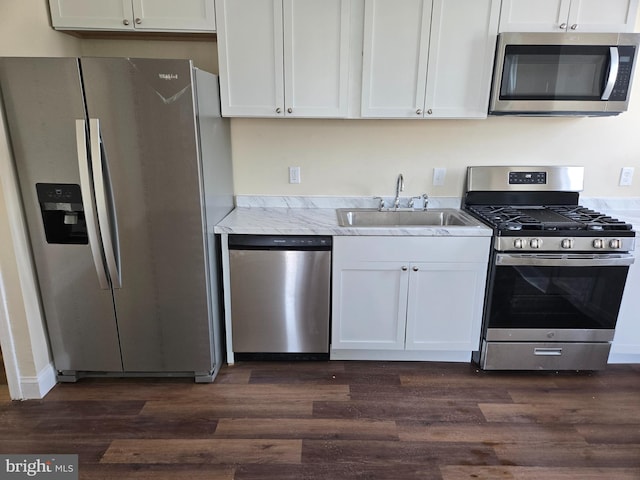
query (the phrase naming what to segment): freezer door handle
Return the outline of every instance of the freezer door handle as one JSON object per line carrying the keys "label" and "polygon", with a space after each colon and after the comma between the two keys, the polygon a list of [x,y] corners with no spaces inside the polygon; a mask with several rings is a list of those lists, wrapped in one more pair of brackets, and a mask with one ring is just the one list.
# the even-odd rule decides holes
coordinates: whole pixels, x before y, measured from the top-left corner
{"label": "freezer door handle", "polygon": [[93,200],[93,189],[89,171],[89,163],[87,153],[86,124],[85,119],[76,119],[76,136],[78,164],[81,188],[81,192],[88,237],[93,260],[96,270],[99,284],[101,289],[109,289],[110,287],[103,259],[103,254],[98,232],[95,210]]}
{"label": "freezer door handle", "polygon": [[118,243],[117,232],[117,226],[115,210],[111,208],[108,200],[108,196],[111,192],[111,187],[107,190],[105,181],[109,180],[108,171],[107,159],[102,157],[101,138],[99,119],[93,119],[89,118],[89,127],[91,159],[95,193],[98,218],[100,226],[100,233],[105,254],[106,261],[113,288],[121,288],[122,285],[117,252]]}

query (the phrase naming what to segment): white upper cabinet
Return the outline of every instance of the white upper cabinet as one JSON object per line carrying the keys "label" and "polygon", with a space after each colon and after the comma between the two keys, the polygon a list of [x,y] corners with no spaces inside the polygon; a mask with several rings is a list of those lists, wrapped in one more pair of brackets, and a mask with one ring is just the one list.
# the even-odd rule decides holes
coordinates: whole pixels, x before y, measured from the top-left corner
{"label": "white upper cabinet", "polygon": [[362,108],[362,117],[394,118],[423,117],[426,87],[429,38],[433,0],[365,0],[365,9],[363,53]]}
{"label": "white upper cabinet", "polygon": [[173,0],[49,0],[53,28],[64,30],[146,31],[169,32],[215,32],[215,25],[214,0],[182,0],[178,2]]}
{"label": "white upper cabinet", "polygon": [[503,0],[500,22],[500,32],[633,32],[638,8],[639,0]]}
{"label": "white upper cabinet", "polygon": [[500,0],[365,0],[361,113],[363,117],[386,118],[484,118],[487,114],[492,67],[500,10]]}
{"label": "white upper cabinet", "polygon": [[346,117],[347,109],[350,9],[350,0],[217,0],[218,46],[222,112],[226,116],[291,117]]}
{"label": "white upper cabinet", "polygon": [[487,114],[499,18],[500,0],[435,0],[433,9],[426,88],[425,117],[438,118],[486,118]]}

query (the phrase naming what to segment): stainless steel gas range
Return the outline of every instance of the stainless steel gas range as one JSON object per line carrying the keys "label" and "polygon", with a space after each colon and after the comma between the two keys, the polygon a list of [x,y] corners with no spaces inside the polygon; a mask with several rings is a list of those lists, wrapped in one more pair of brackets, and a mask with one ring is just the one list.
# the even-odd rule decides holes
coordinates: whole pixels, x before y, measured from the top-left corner
{"label": "stainless steel gas range", "polygon": [[463,208],[494,229],[493,241],[484,307],[481,350],[474,353],[474,360],[485,370],[600,370],[606,366],[629,267],[633,262],[635,235],[632,225],[578,205],[579,193],[583,188],[584,169],[580,167],[469,167]]}

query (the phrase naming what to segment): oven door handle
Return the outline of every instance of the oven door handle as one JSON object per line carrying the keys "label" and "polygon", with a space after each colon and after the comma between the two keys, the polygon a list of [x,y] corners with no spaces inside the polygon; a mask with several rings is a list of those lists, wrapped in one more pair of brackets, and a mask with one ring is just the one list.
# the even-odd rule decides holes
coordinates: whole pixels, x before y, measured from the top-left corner
{"label": "oven door handle", "polygon": [[528,254],[496,254],[495,266],[558,266],[581,267],[606,266],[628,266],[634,263],[634,258],[632,254]]}

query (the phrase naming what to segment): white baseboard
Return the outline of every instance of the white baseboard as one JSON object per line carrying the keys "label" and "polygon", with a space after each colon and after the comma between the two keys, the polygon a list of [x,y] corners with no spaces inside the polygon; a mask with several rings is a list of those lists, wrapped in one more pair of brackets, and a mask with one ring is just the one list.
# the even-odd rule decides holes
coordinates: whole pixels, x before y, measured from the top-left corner
{"label": "white baseboard", "polygon": [[37,376],[31,377],[20,377],[20,384],[22,395],[22,400],[37,399],[41,399],[57,384],[57,376],[56,371],[52,363],[50,363],[39,372]]}
{"label": "white baseboard", "polygon": [[471,361],[471,352],[467,351],[435,351],[385,350],[330,349],[330,360],[362,360],[385,361],[405,361],[460,362],[467,363]]}
{"label": "white baseboard", "polygon": [[609,364],[640,364],[640,353],[610,353],[608,361]]}

